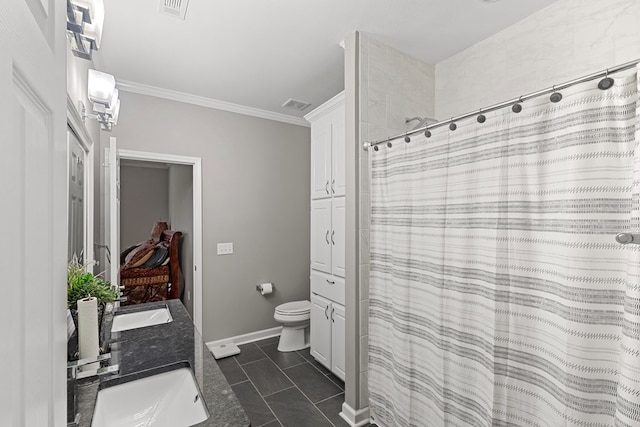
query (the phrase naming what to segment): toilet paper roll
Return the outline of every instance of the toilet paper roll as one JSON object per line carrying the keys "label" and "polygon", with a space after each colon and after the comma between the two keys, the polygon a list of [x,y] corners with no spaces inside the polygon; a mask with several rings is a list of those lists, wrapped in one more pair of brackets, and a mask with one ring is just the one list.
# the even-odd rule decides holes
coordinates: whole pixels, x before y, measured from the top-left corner
{"label": "toilet paper roll", "polygon": [[261,295],[267,295],[272,293],[273,291],[273,287],[272,283],[264,283],[259,285],[259,288]]}
{"label": "toilet paper roll", "polygon": [[[97,309],[97,299],[93,297],[81,299],[77,301],[78,315],[78,333],[79,359],[92,358],[98,357],[99,353],[98,320]],[[91,370],[99,368],[99,363],[94,363],[81,368],[81,370]]]}

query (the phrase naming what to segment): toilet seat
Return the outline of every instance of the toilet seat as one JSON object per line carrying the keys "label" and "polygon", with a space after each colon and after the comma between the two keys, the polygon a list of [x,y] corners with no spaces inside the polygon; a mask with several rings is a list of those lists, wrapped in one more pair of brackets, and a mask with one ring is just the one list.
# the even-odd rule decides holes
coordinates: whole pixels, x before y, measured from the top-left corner
{"label": "toilet seat", "polygon": [[306,315],[310,313],[310,302],[306,300],[301,301],[295,301],[286,303],[279,305],[275,309],[275,313],[281,316],[297,316]]}

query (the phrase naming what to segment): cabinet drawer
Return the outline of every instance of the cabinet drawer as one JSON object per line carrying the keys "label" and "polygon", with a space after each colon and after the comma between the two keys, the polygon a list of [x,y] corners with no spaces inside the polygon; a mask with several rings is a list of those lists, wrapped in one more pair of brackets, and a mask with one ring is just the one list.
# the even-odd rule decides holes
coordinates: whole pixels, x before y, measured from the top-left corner
{"label": "cabinet drawer", "polygon": [[311,284],[311,292],[324,297],[332,301],[337,302],[343,305],[345,304],[345,283],[343,278],[337,277],[312,270],[310,278]]}

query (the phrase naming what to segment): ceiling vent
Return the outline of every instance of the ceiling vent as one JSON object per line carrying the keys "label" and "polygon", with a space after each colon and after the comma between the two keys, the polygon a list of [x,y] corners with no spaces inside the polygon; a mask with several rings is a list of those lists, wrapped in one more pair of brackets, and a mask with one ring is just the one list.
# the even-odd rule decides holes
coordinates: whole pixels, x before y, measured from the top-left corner
{"label": "ceiling vent", "polygon": [[290,99],[285,102],[281,107],[294,109],[299,111],[303,111],[311,105],[310,103],[306,103],[302,101],[296,100],[290,98]]}
{"label": "ceiling vent", "polygon": [[185,21],[185,17],[188,5],[189,0],[159,0],[160,2],[159,7],[160,13],[168,15]]}

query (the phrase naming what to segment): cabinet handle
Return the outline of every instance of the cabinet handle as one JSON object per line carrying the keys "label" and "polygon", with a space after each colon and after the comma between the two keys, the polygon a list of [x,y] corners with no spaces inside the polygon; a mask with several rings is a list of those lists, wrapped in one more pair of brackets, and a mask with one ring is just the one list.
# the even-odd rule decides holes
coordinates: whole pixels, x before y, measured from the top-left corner
{"label": "cabinet handle", "polygon": [[335,244],[334,238],[335,232],[335,230],[332,230],[331,235],[331,242],[334,246]]}
{"label": "cabinet handle", "polygon": [[332,307],[331,314],[331,320],[334,324],[335,322],[335,320],[333,314],[334,316],[335,309],[336,308]]}
{"label": "cabinet handle", "polygon": [[329,284],[333,284],[331,285],[335,284],[335,281],[332,281],[328,279],[326,279],[326,282]]}
{"label": "cabinet handle", "polygon": [[325,315],[327,319],[329,319],[328,312],[328,310],[329,306],[327,305],[325,309]]}
{"label": "cabinet handle", "polygon": [[329,180],[327,180],[325,186],[325,190],[327,195],[331,194],[329,192]]}
{"label": "cabinet handle", "polygon": [[332,194],[335,194],[334,183],[335,185],[335,179],[332,179],[331,184],[331,190]]}
{"label": "cabinet handle", "polygon": [[325,236],[326,243],[328,244],[330,243],[329,240],[329,230],[327,230]]}

